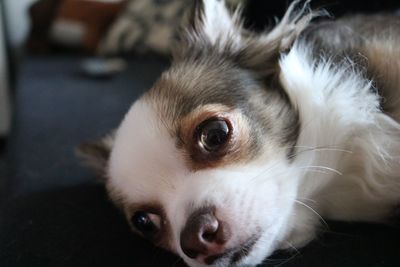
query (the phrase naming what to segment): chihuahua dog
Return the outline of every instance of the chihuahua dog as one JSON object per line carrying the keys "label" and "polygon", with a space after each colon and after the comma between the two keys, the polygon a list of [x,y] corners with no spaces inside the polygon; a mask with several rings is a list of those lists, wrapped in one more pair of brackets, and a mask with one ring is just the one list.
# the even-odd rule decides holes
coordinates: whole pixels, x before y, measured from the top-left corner
{"label": "chihuahua dog", "polygon": [[323,219],[380,222],[390,218],[400,199],[400,17],[388,15],[352,16],[333,21],[310,22],[322,12],[311,12],[307,1],[304,5],[296,1],[291,4],[281,21],[269,31],[259,34],[244,29],[239,12],[230,12],[223,0],[195,1],[193,10],[174,52],[171,68],[164,72],[154,86],[134,103],[115,133],[100,141],[81,146],[81,154],[87,162],[103,175],[110,197],[124,213],[134,232],[181,256],[189,266],[253,266],[259,264],[275,250],[303,246],[315,237],[317,227]]}

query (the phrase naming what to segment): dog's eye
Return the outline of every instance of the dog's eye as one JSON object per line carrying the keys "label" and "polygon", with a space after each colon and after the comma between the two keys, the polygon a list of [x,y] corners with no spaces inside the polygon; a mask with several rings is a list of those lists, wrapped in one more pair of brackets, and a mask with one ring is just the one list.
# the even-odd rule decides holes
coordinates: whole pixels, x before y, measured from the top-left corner
{"label": "dog's eye", "polygon": [[145,236],[150,238],[154,236],[159,230],[161,225],[161,221],[160,216],[157,215],[152,213],[147,213],[142,211],[138,211],[132,216],[131,221],[132,225],[140,232]]}
{"label": "dog's eye", "polygon": [[227,121],[217,118],[213,118],[215,119],[210,119],[205,121],[198,126],[197,131],[197,138],[200,146],[209,152],[215,152],[222,148],[226,143],[229,139],[230,133],[230,128]]}

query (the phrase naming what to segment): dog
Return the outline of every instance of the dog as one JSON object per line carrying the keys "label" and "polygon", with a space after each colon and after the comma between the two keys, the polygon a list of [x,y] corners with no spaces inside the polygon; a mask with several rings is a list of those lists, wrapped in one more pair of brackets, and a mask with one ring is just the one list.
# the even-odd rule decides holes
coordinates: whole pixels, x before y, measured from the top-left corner
{"label": "dog", "polygon": [[400,200],[400,19],[393,15],[357,15],[334,20],[314,22],[313,18],[322,14],[310,9],[308,3],[293,2],[280,22],[268,32],[256,34],[245,29],[240,17],[240,11],[230,12],[222,0],[196,1],[174,53],[171,67],[163,73],[157,82],[133,104],[117,130],[104,139],[81,146],[80,155],[103,177],[111,199],[122,210],[134,232],[160,246],[177,254],[190,266],[256,266],[276,250],[303,246],[316,237],[316,230],[324,219],[348,221],[383,222],[390,218]]}

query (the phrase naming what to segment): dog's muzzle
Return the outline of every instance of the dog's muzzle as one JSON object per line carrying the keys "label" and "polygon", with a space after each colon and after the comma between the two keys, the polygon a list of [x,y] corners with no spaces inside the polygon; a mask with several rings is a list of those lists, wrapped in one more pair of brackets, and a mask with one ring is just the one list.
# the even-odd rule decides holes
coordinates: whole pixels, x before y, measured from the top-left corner
{"label": "dog's muzzle", "polygon": [[182,250],[188,257],[207,264],[210,264],[219,258],[224,256],[226,249],[225,245],[231,237],[231,232],[228,224],[221,221],[215,216],[215,208],[210,208],[208,207],[197,210],[190,215],[180,235],[180,243]]}

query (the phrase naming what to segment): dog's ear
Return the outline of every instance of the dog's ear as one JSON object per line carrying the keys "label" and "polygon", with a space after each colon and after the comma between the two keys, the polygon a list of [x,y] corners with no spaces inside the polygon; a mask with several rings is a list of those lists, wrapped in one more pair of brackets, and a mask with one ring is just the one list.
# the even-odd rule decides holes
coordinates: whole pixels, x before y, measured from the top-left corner
{"label": "dog's ear", "polygon": [[85,142],[81,144],[76,148],[76,152],[77,156],[81,159],[84,165],[86,165],[94,170],[101,180],[105,180],[107,176],[106,174],[106,170],[109,158],[114,141],[114,134],[111,134],[97,140]]}
{"label": "dog's ear", "polygon": [[243,43],[243,48],[241,51],[240,61],[242,65],[258,72],[265,76],[275,73],[282,53],[288,52],[294,44],[300,35],[307,27],[313,18],[328,15],[325,10],[319,10],[313,11],[309,4],[310,0],[303,1],[299,0],[296,0],[291,3],[284,16],[275,26],[261,34],[249,33]]}
{"label": "dog's ear", "polygon": [[309,24],[314,17],[326,14],[322,11],[312,11],[309,4],[310,0],[296,0],[292,2],[284,16],[276,25],[263,33],[255,33],[243,28],[241,16],[240,8],[234,12],[230,12],[226,5],[224,0],[196,0],[181,38],[182,42],[175,54],[173,55],[182,56],[192,55],[197,51],[211,50],[221,52],[232,57],[237,62],[242,66],[259,72],[263,75],[268,75],[276,71],[281,54],[289,50],[295,42],[297,38]]}
{"label": "dog's ear", "polygon": [[227,46],[239,46],[241,42],[241,35],[242,23],[240,19],[240,9],[238,8],[236,12],[230,12],[224,0],[195,0],[191,10],[188,14],[183,25],[183,32],[181,35],[181,41],[185,42],[187,46],[196,46],[201,48],[214,47],[222,49],[226,49]]}

